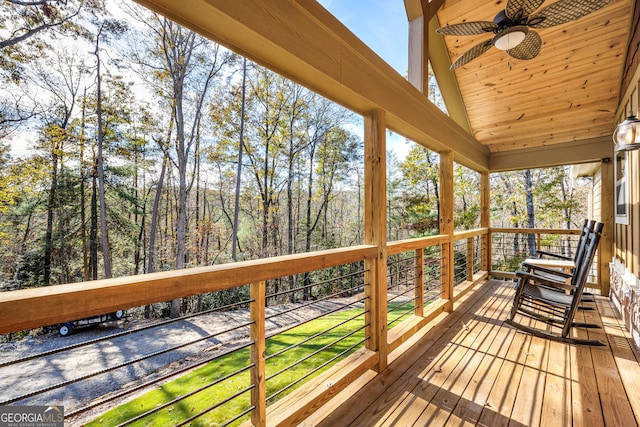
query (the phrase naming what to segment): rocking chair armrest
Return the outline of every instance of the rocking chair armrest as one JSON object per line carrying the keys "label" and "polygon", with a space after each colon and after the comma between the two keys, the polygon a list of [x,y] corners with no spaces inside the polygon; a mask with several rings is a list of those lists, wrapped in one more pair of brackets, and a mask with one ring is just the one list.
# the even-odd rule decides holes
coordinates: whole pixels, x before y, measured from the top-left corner
{"label": "rocking chair armrest", "polygon": [[543,277],[532,273],[521,271],[515,271],[516,277],[520,278],[520,281],[524,280],[527,281],[534,281],[533,286],[538,285],[560,289],[565,290],[574,290],[575,286],[568,284],[563,281],[558,281],[552,280],[547,277]]}
{"label": "rocking chair armrest", "polygon": [[552,274],[552,275],[568,279],[572,277],[573,275],[560,270],[555,269],[537,265],[527,263],[523,261],[522,266],[530,270],[528,272],[536,271],[540,271],[544,273]]}
{"label": "rocking chair armrest", "polygon": [[548,256],[569,261],[573,259],[570,257],[565,256],[553,253],[540,250],[536,250],[536,257],[541,258],[541,256]]}

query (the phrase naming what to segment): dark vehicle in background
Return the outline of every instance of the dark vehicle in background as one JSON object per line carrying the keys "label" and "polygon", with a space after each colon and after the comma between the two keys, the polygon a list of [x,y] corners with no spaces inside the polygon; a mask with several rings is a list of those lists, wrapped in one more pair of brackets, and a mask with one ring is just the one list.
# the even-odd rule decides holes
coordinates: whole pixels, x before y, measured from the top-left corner
{"label": "dark vehicle in background", "polygon": [[117,310],[117,311],[107,314],[100,315],[82,319],[49,326],[50,327],[45,328],[46,331],[57,330],[60,336],[68,336],[75,330],[82,327],[100,324],[110,321],[116,321],[122,319],[125,314],[124,310]]}

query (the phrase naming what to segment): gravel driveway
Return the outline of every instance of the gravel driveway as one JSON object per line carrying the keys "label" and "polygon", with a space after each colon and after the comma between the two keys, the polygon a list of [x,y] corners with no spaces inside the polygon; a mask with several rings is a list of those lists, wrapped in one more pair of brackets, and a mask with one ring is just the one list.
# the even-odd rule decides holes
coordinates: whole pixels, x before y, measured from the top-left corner
{"label": "gravel driveway", "polygon": [[[153,326],[148,321],[128,322],[122,320],[79,331],[67,337],[59,337],[55,333],[0,345],[0,402],[16,405],[63,405],[67,414],[90,403],[99,398],[122,389],[132,388],[144,381],[174,372],[178,369],[237,346],[248,341],[248,325],[207,339],[210,335],[230,330],[235,326],[247,325],[249,317],[248,310],[237,310],[232,312],[214,313],[179,320],[168,324]],[[317,302],[310,306],[290,304],[267,308],[267,317],[277,313],[285,313],[267,321],[266,327],[268,334],[316,316],[345,306],[350,299]],[[134,395],[127,396],[97,407],[65,421],[67,425],[81,425],[125,400],[130,400]],[[107,338],[94,343],[44,356],[36,355],[93,340]],[[130,364],[127,362],[194,341],[198,342]],[[149,391],[148,387],[137,391],[135,395]],[[26,357],[35,357],[30,360],[13,363]],[[122,336],[108,337],[122,332],[128,332]],[[152,326],[143,330],[136,330],[145,325]]]}

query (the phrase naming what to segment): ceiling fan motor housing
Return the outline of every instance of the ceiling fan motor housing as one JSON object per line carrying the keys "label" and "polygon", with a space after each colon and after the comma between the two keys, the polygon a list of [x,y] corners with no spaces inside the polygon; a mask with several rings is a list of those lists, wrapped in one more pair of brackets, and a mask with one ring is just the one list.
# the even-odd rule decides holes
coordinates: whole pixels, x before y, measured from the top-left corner
{"label": "ceiling fan motor housing", "polygon": [[524,11],[520,10],[515,14],[513,18],[509,18],[506,14],[505,10],[502,10],[494,17],[493,22],[499,27],[491,30],[496,34],[502,31],[506,28],[517,26],[527,26],[528,17],[524,15]]}

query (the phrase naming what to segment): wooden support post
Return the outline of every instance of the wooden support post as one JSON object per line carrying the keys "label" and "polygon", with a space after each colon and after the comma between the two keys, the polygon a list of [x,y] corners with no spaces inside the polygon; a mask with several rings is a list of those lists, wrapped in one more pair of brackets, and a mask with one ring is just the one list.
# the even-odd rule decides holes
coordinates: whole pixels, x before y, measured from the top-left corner
{"label": "wooden support post", "polygon": [[386,127],[385,112],[381,110],[374,110],[364,114],[364,243],[378,246],[377,258],[365,260],[365,268],[367,272],[366,280],[367,286],[366,293],[368,297],[365,306],[370,313],[365,317],[368,325],[365,331],[369,339],[366,344],[367,348],[375,351],[379,354],[378,371],[384,370],[387,365],[387,275],[386,222]]}
{"label": "wooden support post", "polygon": [[409,20],[408,55],[408,81],[424,94],[428,96],[428,21],[425,26],[425,19],[423,14]]}
{"label": "wooden support post", "polygon": [[424,316],[424,248],[420,248],[415,250],[414,261],[414,278],[415,294],[414,305],[415,309],[414,311],[415,315],[420,317]]}
{"label": "wooden support post", "polygon": [[[481,206],[480,217],[480,228],[490,228],[490,175],[488,171],[484,171],[480,173],[480,202]],[[481,270],[489,272],[491,269],[491,237],[490,232],[481,236]]]}
{"label": "wooden support post", "polygon": [[425,95],[428,96],[429,84],[428,86],[429,74],[429,38],[431,33],[429,24],[436,12],[443,4],[445,0],[404,0],[409,27],[408,48],[408,81],[412,84]]}
{"label": "wooden support post", "polygon": [[449,236],[449,242],[442,245],[442,256],[444,263],[442,270],[442,297],[450,302],[444,307],[447,312],[453,312],[453,307],[454,293],[453,289],[454,285],[454,183],[454,170],[453,153],[450,151],[440,153],[440,233]]}
{"label": "wooden support post", "polygon": [[265,359],[265,316],[266,294],[266,281],[250,284],[250,318],[251,322],[250,331],[252,344],[250,348],[250,359],[253,366],[251,369],[251,382],[254,387],[251,391],[251,403],[254,408],[251,413],[251,421],[253,426],[266,426],[266,382]]}
{"label": "wooden support post", "polygon": [[614,243],[614,230],[615,224],[614,209],[615,205],[614,194],[615,182],[613,158],[601,161],[602,188],[601,195],[601,215],[600,222],[604,223],[604,226],[598,250],[597,269],[598,278],[601,288],[601,294],[608,297],[610,292],[610,275],[609,264],[612,260]]}
{"label": "wooden support post", "polygon": [[475,250],[474,246],[475,238],[471,237],[467,239],[466,268],[466,281],[473,281],[474,267],[474,254]]}

